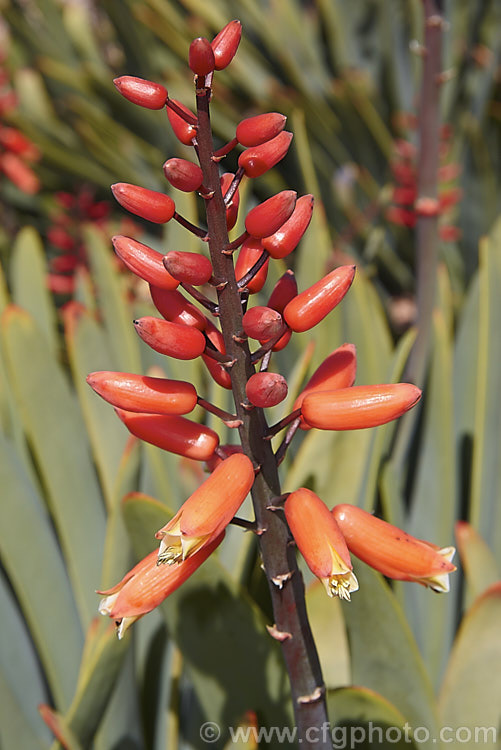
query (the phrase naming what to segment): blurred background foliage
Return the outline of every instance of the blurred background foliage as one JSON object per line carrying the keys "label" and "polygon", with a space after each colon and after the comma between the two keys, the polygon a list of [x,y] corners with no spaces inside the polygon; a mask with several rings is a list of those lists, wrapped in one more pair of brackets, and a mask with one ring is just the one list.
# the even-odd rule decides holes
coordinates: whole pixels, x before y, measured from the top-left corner
{"label": "blurred background foliage", "polygon": [[[287,682],[280,654],[264,627],[273,621],[253,539],[232,528],[221,550],[157,612],[140,621],[121,643],[103,617],[97,622],[95,589],[109,586],[154,546],[152,535],[204,477],[203,467],[131,440],[116,416],[85,384],[86,373],[96,370],[151,371],[193,382],[198,391],[223,407],[228,403],[197,362],[168,361],[139,342],[129,321],[152,310],[146,289],[119,266],[111,250],[112,233],[131,234],[158,249],[198,249],[179,227],[158,228],[128,217],[110,199],[109,184],[120,180],[166,191],[161,165],[169,157],[190,155],[173,137],[164,113],[138,109],[117,94],[111,79],[127,73],[164,83],[172,97],[194,107],[192,80],[186,62],[190,40],[201,34],[211,39],[237,12],[230,0],[105,0],[101,2],[3,1],[0,34],[0,251],[4,275],[1,279],[0,440],[1,532],[0,739],[5,749],[54,747],[112,749],[206,747],[197,733],[203,720],[221,723],[225,746],[228,725],[284,726],[291,721]],[[429,372],[421,408],[397,425],[350,433],[306,432],[282,465],[285,491],[307,484],[329,504],[354,502],[441,546],[451,544],[455,520],[461,565],[448,596],[440,597],[411,584],[389,585],[360,563],[355,567],[362,586],[349,605],[326,599],[308,577],[308,606],[321,656],[333,725],[428,726],[432,736],[439,726],[499,726],[501,698],[500,473],[501,300],[500,145],[500,2],[446,0],[445,69],[455,72],[443,88],[441,257]],[[237,14],[243,25],[242,44],[232,66],[217,75],[212,111],[214,132],[221,145],[231,138],[241,117],[272,110],[285,113],[295,137],[289,157],[242,193],[238,234],[246,208],[285,186],[316,194],[313,223],[292,260],[301,290],[347,256],[357,261],[357,281],[339,309],[308,336],[297,335],[276,360],[289,382],[289,398],[269,415],[272,423],[285,414],[308,375],[337,346],[348,340],[358,347],[358,384],[399,380],[414,339],[415,243],[412,208],[418,145],[415,125],[421,69],[422,7],[420,0],[289,0],[240,0]],[[197,222],[202,207],[193,196],[175,194],[177,210]],[[270,267],[267,291],[286,268],[279,260]],[[224,169],[235,169],[235,157],[229,156]],[[217,423],[222,443],[232,440]]]}

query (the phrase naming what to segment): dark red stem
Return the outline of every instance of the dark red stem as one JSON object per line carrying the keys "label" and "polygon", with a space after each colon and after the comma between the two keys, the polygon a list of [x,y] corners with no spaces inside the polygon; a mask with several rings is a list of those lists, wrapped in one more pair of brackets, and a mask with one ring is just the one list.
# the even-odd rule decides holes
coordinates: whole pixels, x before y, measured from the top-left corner
{"label": "dark red stem", "polygon": [[313,744],[307,733],[308,728],[327,725],[325,690],[321,670],[306,611],[303,580],[297,565],[294,547],[289,544],[290,534],[282,516],[267,509],[281,493],[276,460],[269,441],[264,440],[268,429],[263,410],[258,407],[248,412],[243,405],[246,400],[245,386],[254,369],[247,341],[233,335],[235,331],[242,331],[242,303],[235,277],[232,258],[224,252],[229,246],[224,199],[221,191],[218,167],[213,158],[214,153],[209,110],[210,89],[197,90],[198,137],[198,153],[206,187],[215,193],[206,203],[209,248],[215,277],[229,282],[218,292],[221,325],[228,358],[235,360],[231,370],[232,385],[236,414],[242,422],[239,433],[243,450],[260,469],[256,476],[252,493],[257,528],[264,531],[259,536],[260,551],[270,591],[275,621],[275,632],[286,632],[292,635],[281,643],[290,680],[298,738],[304,750],[318,750],[333,747],[326,738],[320,741],[317,732]]}

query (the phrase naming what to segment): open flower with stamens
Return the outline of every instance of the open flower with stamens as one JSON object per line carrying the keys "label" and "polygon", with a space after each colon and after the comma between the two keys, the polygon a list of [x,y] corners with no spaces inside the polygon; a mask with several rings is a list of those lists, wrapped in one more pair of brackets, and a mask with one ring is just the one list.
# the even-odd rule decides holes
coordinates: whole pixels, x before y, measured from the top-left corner
{"label": "open flower with stamens", "polygon": [[353,572],[348,546],[332,514],[318,496],[309,489],[300,488],[288,496],[284,506],[286,518],[297,545],[309,568],[323,583],[329,596],[350,600],[350,594],[359,589],[358,582]]}
{"label": "open flower with stamens", "polygon": [[128,628],[137,620],[160,605],[165,599],[185,582],[211,554],[221,542],[224,537],[224,531],[200,550],[176,566],[158,566],[157,561],[157,550],[154,550],[129,571],[120,582],[110,589],[96,592],[105,597],[100,601],[99,610],[100,614],[107,615],[116,622],[118,629],[118,636],[120,640]]}
{"label": "open flower with stamens", "polygon": [[254,468],[249,458],[243,454],[234,454],[220,463],[200,487],[192,494],[173,518],[157,532],[156,538],[161,540],[157,563],[166,563],[170,565],[184,561],[218,537],[230,522],[245,499],[254,482]]}
{"label": "open flower with stamens", "polygon": [[349,549],[356,556],[387,577],[400,580],[417,582],[437,592],[449,592],[448,574],[456,570],[451,561],[455,551],[454,547],[441,548],[429,542],[415,538],[398,528],[370,514],[358,507],[347,504],[339,504],[332,509],[332,515],[340,528]]}

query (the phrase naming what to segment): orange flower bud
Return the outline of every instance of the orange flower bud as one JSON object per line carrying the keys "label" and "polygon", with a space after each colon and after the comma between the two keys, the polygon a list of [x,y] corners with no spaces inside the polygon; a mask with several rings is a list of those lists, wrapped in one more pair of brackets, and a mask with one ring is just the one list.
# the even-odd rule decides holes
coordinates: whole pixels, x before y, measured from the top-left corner
{"label": "orange flower bud", "polygon": [[197,126],[192,123],[196,119],[192,112],[183,104],[176,100],[170,100],[180,109],[187,114],[187,119],[185,119],[170,107],[167,107],[167,115],[173,131],[178,140],[185,145],[192,146],[193,144],[193,140],[197,134]]}
{"label": "orange flower bud", "polygon": [[197,307],[190,302],[177,290],[164,290],[150,283],[150,291],[154,305],[163,317],[168,321],[204,330],[206,326],[206,318]]}
{"label": "orange flower bud", "polygon": [[332,513],[342,532],[350,551],[359,558],[389,578],[407,581],[414,581],[439,592],[449,592],[448,574],[456,569],[451,560],[455,551],[453,547],[440,548],[433,544],[413,537],[392,525],[355,506],[344,504],[333,507]]}
{"label": "orange flower bud", "polygon": [[[235,226],[238,216],[239,200],[239,192],[237,188],[234,194],[226,209],[226,219],[227,229],[230,230]],[[235,175],[232,173],[224,173],[220,179],[221,189],[224,198],[232,182]]]}
{"label": "orange flower bud", "polygon": [[251,404],[258,407],[265,408],[272,407],[283,401],[287,397],[288,387],[285,379],[281,374],[266,372],[259,372],[252,375],[247,382],[246,387],[246,395]]}
{"label": "orange flower bud", "polygon": [[225,536],[223,531],[219,536],[177,566],[158,566],[158,551],[154,550],[129,571],[120,582],[110,589],[96,592],[104,597],[101,601],[99,607],[100,614],[109,616],[118,625],[118,638],[121,639],[126,631],[136,620],[156,608],[191,576],[219,545]]}
{"label": "orange flower bud", "polygon": [[196,75],[205,76],[212,72],[215,67],[215,56],[210,42],[205,37],[200,37],[193,40],[190,45],[189,52],[189,66]]}
{"label": "orange flower bud", "polygon": [[87,377],[87,383],[104,399],[116,407],[134,412],[145,412],[159,414],[174,414],[181,415],[191,412],[197,404],[197,394],[193,385],[187,382],[120,372],[102,371],[90,373]]}
{"label": "orange flower bud", "polygon": [[113,247],[118,256],[131,271],[144,280],[160,288],[168,290],[174,290],[178,286],[179,282],[168,273],[162,261],[162,255],[146,245],[133,239],[120,235],[112,238]]}
{"label": "orange flower bud", "polygon": [[276,259],[285,257],[295,249],[309,225],[312,215],[314,203],[314,197],[310,194],[301,197],[297,200],[295,208],[290,218],[272,235],[263,239],[263,245],[269,253],[271,257]]}
{"label": "orange flower bud", "polygon": [[[355,381],[357,364],[356,357],[356,350],[354,344],[344,344],[329,355],[322,363],[313,374],[297,398],[293,407],[293,411],[301,407],[306,396],[314,392],[329,391],[351,387]],[[310,426],[305,422],[302,416],[300,426],[304,430],[309,430]]]}
{"label": "orange flower bud", "polygon": [[348,265],[339,267],[298,295],[288,303],[284,310],[284,316],[287,323],[294,332],[303,332],[310,329],[316,325],[330,312],[336,307],[346,294],[353,280],[355,272],[355,266]]}
{"label": "orange flower bud", "polygon": [[398,418],[418,402],[421,396],[421,390],[412,384],[404,383],[397,384],[360,386],[354,386],[337,390],[316,392],[311,393],[304,398],[301,408],[303,419],[312,427],[328,430],[344,430],[361,429],[378,426]]}
{"label": "orange flower bud", "polygon": [[245,220],[245,227],[248,233],[253,237],[261,239],[275,233],[287,220],[291,215],[295,206],[297,195],[295,191],[289,190],[285,190],[273,196],[249,211]]}
{"label": "orange flower bud", "polygon": [[129,76],[122,76],[112,80],[119,93],[131,102],[137,105],[154,110],[161,109],[165,104],[168,98],[168,93],[164,86],[145,79]]}
{"label": "orange flower bud", "polygon": [[[220,363],[208,355],[203,354],[202,359],[214,381],[219,385],[229,390],[232,390],[232,384],[231,377],[228,370]],[[225,354],[226,350],[222,333],[210,321],[206,319],[206,333],[207,337],[220,354]]]}
{"label": "orange flower bud", "polygon": [[292,332],[288,327],[283,335],[272,348],[272,351],[277,352],[275,351],[280,351],[286,347],[290,340],[292,335]]}
{"label": "orange flower bud", "polygon": [[202,285],[208,282],[212,275],[212,268],[211,261],[205,256],[199,253],[180,251],[170,251],[163,257],[163,263],[169,274],[180,282],[196,285]]}
{"label": "orange flower bud", "polygon": [[195,359],[205,351],[206,339],[202,332],[194,327],[149,316],[145,316],[134,321],[135,328],[139,336],[152,348],[159,353],[182,360]]}
{"label": "orange flower bud", "polygon": [[280,313],[268,307],[262,306],[256,306],[251,308],[244,314],[242,322],[245,333],[251,338],[258,340],[262,343],[267,341],[278,335],[284,327],[283,319]]}
{"label": "orange flower bud", "polygon": [[[243,243],[238,255],[235,265],[235,274],[237,281],[243,278],[261,257],[264,250],[260,240],[250,237]],[[258,293],[263,287],[266,281],[269,263],[269,258],[267,258],[263,265],[251,280],[247,283],[245,288],[252,294]]]}
{"label": "orange flower bud", "polygon": [[175,212],[175,205],[173,200],[168,196],[162,193],[131,184],[123,183],[115,183],[111,188],[114,196],[121,206],[132,213],[152,222],[157,223],[165,223],[171,220]]}
{"label": "orange flower bud", "polygon": [[237,141],[242,145],[246,147],[251,147],[260,145],[273,139],[283,131],[287,119],[285,115],[275,112],[258,115],[244,119],[237,125],[236,132]]}
{"label": "orange flower bud", "polygon": [[227,67],[235,55],[239,45],[242,31],[241,24],[239,20],[233,20],[226,25],[217,35],[213,40],[211,44],[215,60],[215,70],[221,70]]}
{"label": "orange flower bud", "polygon": [[116,408],[115,411],[130,432],[136,437],[169,452],[199,461],[207,461],[213,454],[219,443],[218,435],[211,429],[181,416],[136,413]]}
{"label": "orange flower bud", "polygon": [[318,496],[309,489],[301,488],[288,496],[284,506],[287,521],[296,543],[309,568],[323,583],[329,596],[338,596],[342,599],[350,600],[350,593],[358,590],[358,582],[353,572],[353,568],[346,542],[332,514]]}
{"label": "orange flower bud", "polygon": [[246,176],[252,178],[256,178],[262,175],[274,166],[285,157],[289,149],[293,134],[287,131],[283,131],[279,135],[263,144],[246,149],[239,157],[238,162],[239,166],[244,170]]}
{"label": "orange flower bud", "polygon": [[197,165],[187,160],[179,158],[171,158],[164,163],[163,170],[166,178],[172,186],[180,190],[186,192],[197,191],[201,186],[203,182],[203,174],[201,168]]}
{"label": "orange flower bud", "polygon": [[297,295],[298,289],[296,279],[293,271],[289,269],[280,278],[275,285],[268,301],[268,306],[282,314],[287,304]]}
{"label": "orange flower bud", "polygon": [[161,540],[157,562],[171,565],[183,561],[219,536],[230,522],[252,488],[255,476],[252,461],[244,454],[236,453],[220,463],[203,483],[186,501],[174,517],[156,533],[156,538]]}

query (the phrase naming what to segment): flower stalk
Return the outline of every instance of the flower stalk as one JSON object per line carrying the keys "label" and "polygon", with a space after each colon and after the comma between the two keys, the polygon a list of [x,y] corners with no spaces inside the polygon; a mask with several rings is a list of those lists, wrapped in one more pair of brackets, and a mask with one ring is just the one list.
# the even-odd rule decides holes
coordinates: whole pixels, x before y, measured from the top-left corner
{"label": "flower stalk", "polygon": [[[276,627],[279,631],[291,633],[292,637],[282,641],[281,645],[290,678],[296,723],[302,738],[310,726],[319,726],[328,721],[321,668],[307,617],[302,577],[298,569],[293,548],[288,545],[289,532],[280,515],[269,511],[266,507],[273,504],[273,498],[281,494],[277,465],[270,442],[265,440],[268,428],[263,410],[259,407],[248,411],[242,406],[246,401],[246,385],[254,370],[247,341],[236,341],[233,333],[242,329],[242,306],[231,257],[221,251],[229,246],[225,204],[221,189],[217,163],[213,158],[214,152],[209,109],[210,90],[202,89],[197,92],[198,150],[205,186],[215,194],[207,203],[208,244],[215,277],[227,279],[228,283],[218,293],[221,327],[228,356],[235,361],[231,371],[232,387],[237,416],[242,422],[238,429],[243,450],[260,469],[251,491],[257,527],[265,530],[259,537],[259,545],[270,591]],[[280,588],[273,582],[286,575],[285,584]],[[304,696],[310,696],[312,700],[304,701]]]}

